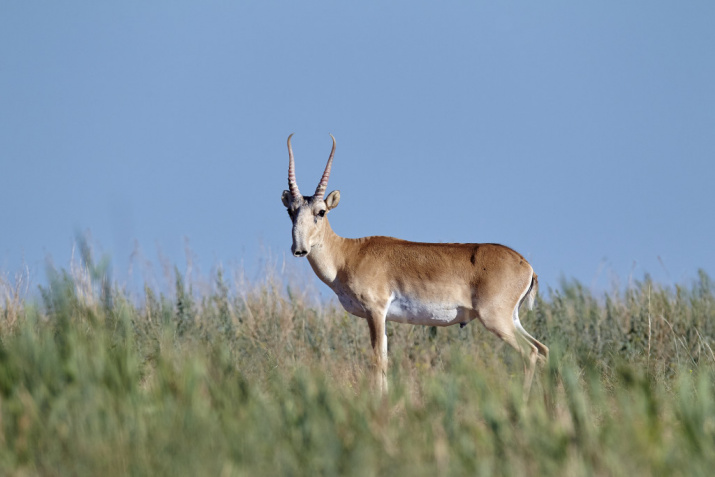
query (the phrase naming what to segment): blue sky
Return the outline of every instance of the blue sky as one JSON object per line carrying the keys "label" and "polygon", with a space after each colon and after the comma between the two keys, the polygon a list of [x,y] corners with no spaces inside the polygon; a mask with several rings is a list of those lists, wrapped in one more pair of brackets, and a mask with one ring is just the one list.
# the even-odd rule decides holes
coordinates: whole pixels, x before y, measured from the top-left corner
{"label": "blue sky", "polygon": [[[96,246],[111,256],[118,279],[145,261],[172,263],[185,270],[187,242],[195,265],[206,273],[219,264],[230,267],[245,265],[251,275],[268,255],[309,272],[307,261],[289,257],[290,223],[279,198],[287,180],[286,137],[293,132],[299,187],[311,192],[320,178],[334,134],[339,144],[328,190],[341,190],[341,205],[329,214],[334,231],[344,236],[389,235],[417,241],[496,242],[510,245],[528,258],[546,286],[557,287],[561,276],[573,277],[592,287],[605,288],[648,273],[662,283],[688,283],[701,267],[715,277],[713,204],[715,200],[715,3],[708,1],[670,2],[496,2],[492,1],[234,2],[71,2],[4,1],[0,6],[0,267],[8,275],[27,265],[35,284],[42,281],[47,256],[58,266],[68,265],[76,232],[89,230]],[[142,258],[130,261],[138,243]]]}

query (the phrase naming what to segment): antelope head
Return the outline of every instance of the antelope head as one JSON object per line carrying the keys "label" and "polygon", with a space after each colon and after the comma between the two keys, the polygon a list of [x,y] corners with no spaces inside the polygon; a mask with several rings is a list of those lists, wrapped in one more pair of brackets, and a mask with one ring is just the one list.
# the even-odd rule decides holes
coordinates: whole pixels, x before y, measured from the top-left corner
{"label": "antelope head", "polygon": [[287,140],[289,156],[288,182],[289,190],[284,190],[282,194],[282,200],[292,221],[292,235],[293,241],[291,249],[294,256],[299,257],[307,256],[313,247],[319,247],[323,242],[325,232],[328,227],[326,213],[338,205],[340,198],[340,191],[333,191],[324,199],[336,146],[335,138],[331,135],[333,143],[330,155],[322,177],[313,196],[302,196],[296,183],[294,159],[291,144],[292,133]]}

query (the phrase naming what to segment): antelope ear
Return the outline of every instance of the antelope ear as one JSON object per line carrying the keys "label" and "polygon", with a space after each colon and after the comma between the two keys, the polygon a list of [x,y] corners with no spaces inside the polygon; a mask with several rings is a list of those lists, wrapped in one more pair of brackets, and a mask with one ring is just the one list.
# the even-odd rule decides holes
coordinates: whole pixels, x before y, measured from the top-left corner
{"label": "antelope ear", "polygon": [[330,193],[325,200],[326,205],[328,210],[330,210],[334,208],[338,205],[340,198],[340,192],[336,190]]}
{"label": "antelope ear", "polygon": [[283,203],[286,208],[288,208],[292,197],[291,196],[290,192],[288,190],[284,190],[281,198]]}

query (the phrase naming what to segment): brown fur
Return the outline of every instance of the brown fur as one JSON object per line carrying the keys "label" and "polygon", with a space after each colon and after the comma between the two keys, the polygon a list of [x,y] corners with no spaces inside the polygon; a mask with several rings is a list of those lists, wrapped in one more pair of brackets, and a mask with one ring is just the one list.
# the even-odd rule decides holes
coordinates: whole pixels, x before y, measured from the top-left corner
{"label": "brown fur", "polygon": [[[387,349],[385,322],[389,317],[398,321],[419,322],[426,312],[431,318],[422,323],[436,322],[441,326],[465,324],[476,318],[490,331],[521,353],[525,361],[524,397],[528,396],[537,361],[548,358],[548,348],[526,332],[518,321],[518,310],[525,299],[530,308],[538,289],[538,278],[525,258],[511,248],[498,244],[420,243],[382,236],[348,239],[339,236],[332,231],[326,213],[339,205],[340,195],[337,190],[322,198],[336,145],[333,138],[333,150],[316,195],[311,197],[295,196],[288,190],[281,196],[293,223],[293,253],[297,256],[306,256],[318,277],[334,291],[347,311],[367,320],[373,349],[377,384],[382,391],[386,391]],[[289,138],[290,165],[289,185],[297,187],[290,179],[294,174]],[[403,307],[416,307],[420,311],[402,314]],[[390,311],[392,302],[398,298],[397,310]],[[418,308],[424,305],[433,308]]]}

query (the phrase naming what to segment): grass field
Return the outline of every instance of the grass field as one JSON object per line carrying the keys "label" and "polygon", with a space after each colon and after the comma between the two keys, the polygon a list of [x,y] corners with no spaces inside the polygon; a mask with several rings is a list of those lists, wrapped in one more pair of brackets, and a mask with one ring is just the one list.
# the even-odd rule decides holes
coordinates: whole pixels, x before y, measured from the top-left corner
{"label": "grass field", "polygon": [[105,280],[106,264],[94,265],[87,254],[68,270],[49,269],[47,285],[27,295],[20,280],[5,278],[0,284],[0,475],[172,475],[544,475],[569,476],[592,475],[712,475],[715,468],[715,285],[704,272],[685,287],[664,288],[646,278],[624,289],[595,296],[577,282],[564,283],[556,290],[542,292],[533,311],[521,315],[526,328],[552,349],[550,363],[538,372],[528,404],[521,400],[522,359],[475,322],[464,328],[430,328],[388,323],[391,392],[383,399],[371,393],[369,338],[366,324],[331,303],[318,303],[315,290],[301,285],[301,280],[267,272],[263,280],[249,283],[223,271],[190,283],[175,270],[170,288],[129,292]]}

